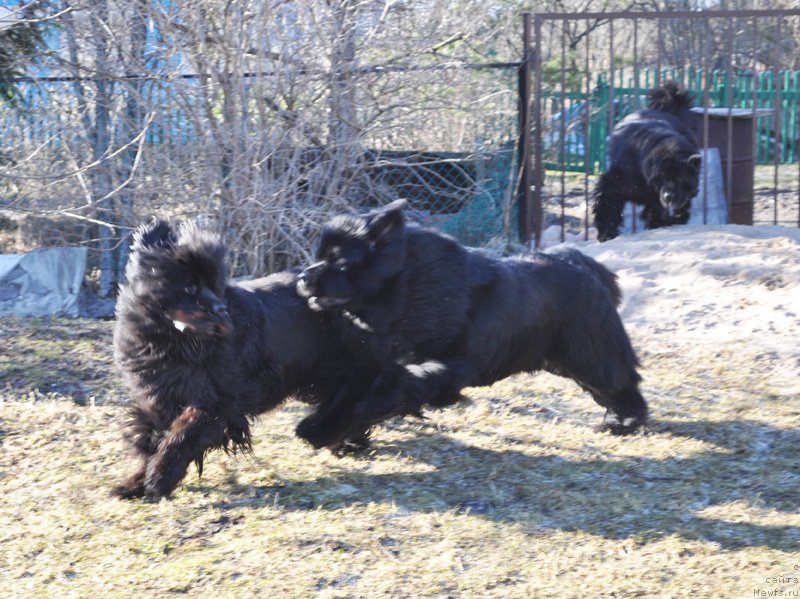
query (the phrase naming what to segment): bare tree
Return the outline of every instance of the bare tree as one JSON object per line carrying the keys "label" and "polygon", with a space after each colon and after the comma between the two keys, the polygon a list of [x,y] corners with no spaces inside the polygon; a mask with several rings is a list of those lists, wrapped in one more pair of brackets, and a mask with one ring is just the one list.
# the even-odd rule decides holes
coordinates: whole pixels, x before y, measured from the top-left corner
{"label": "bare tree", "polygon": [[0,99],[7,101],[15,100],[16,89],[9,79],[21,76],[28,65],[44,48],[44,32],[49,20],[43,18],[43,14],[36,2],[13,9],[0,6]]}
{"label": "bare tree", "polygon": [[[150,0],[65,0],[47,13],[60,25],[61,49],[40,55],[52,73],[71,80],[24,83],[32,98],[25,106],[0,112],[0,126],[6,132],[8,161],[0,169],[4,207],[27,213],[64,215],[89,227],[101,294],[110,294],[127,258],[126,240],[132,226],[151,215],[207,218],[229,240],[235,272],[258,274],[308,259],[319,225],[333,213],[356,210],[402,196],[410,197],[419,215],[452,231],[469,219],[490,234],[498,233],[503,213],[510,219],[514,166],[510,152],[517,134],[516,69],[477,69],[475,63],[514,62],[521,56],[519,12],[530,7],[516,0],[422,0],[410,3],[391,0],[185,0],[167,3]],[[602,17],[547,28],[542,58],[552,71],[548,86],[585,91],[584,55],[590,55],[589,68],[606,67],[615,59],[608,50],[609,27]],[[637,32],[642,65],[657,59],[695,62],[701,45],[716,43],[724,51],[725,25],[711,37],[678,21],[660,33],[643,25]],[[549,0],[536,6],[542,11],[579,13],[635,9],[648,3],[662,11],[696,6],[693,0]],[[791,56],[794,46],[777,44],[778,30],[763,32],[749,56]],[[613,31],[618,48],[632,43],[632,29]],[[789,23],[779,32],[791,38]]]}

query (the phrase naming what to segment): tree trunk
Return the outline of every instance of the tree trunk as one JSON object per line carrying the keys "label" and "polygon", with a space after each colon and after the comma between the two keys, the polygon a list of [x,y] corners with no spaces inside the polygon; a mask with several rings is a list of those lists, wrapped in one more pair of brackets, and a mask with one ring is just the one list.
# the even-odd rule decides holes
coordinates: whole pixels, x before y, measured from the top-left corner
{"label": "tree trunk", "polygon": [[[133,3],[131,22],[131,45],[127,71],[125,113],[122,129],[122,141],[131,144],[121,156],[121,179],[129,182],[120,192],[117,202],[118,208],[119,224],[127,230],[135,225],[134,218],[133,177],[139,145],[131,142],[140,134],[144,135],[144,112],[142,106],[142,99],[145,81],[140,77],[145,71],[144,59],[147,35],[147,0],[138,0]],[[130,235],[123,235],[119,245],[117,259],[117,273],[122,280],[129,253],[130,243]]]}
{"label": "tree trunk", "polygon": [[354,73],[356,62],[356,44],[357,4],[352,0],[339,0],[334,9],[334,41],[330,69],[331,77],[329,99],[329,129],[328,150],[332,156],[331,175],[326,195],[330,197],[336,197],[342,193],[349,168],[357,159],[359,133],[356,110],[356,80]]}
{"label": "tree trunk", "polygon": [[[106,0],[97,0],[91,21],[91,34],[95,52],[95,68],[100,76],[94,79],[96,95],[95,108],[94,137],[91,139],[94,163],[100,163],[90,170],[90,177],[95,203],[95,215],[98,220],[111,224],[116,220],[112,202],[107,197],[112,188],[112,179],[109,163],[103,159],[109,152],[111,142],[110,111],[112,82],[105,78],[110,75],[108,66],[109,42],[105,29],[108,23],[108,5]],[[103,298],[108,297],[113,293],[117,279],[116,264],[114,258],[114,229],[107,225],[98,225],[99,263],[100,273],[98,295]]]}

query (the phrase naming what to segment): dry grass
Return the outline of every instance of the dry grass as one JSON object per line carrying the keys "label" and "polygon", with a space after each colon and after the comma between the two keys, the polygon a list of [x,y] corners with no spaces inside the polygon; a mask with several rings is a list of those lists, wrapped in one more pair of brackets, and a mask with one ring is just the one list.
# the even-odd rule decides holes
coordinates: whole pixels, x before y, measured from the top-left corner
{"label": "dry grass", "polygon": [[431,415],[427,422],[393,422],[377,431],[373,450],[368,456],[338,460],[324,452],[314,452],[292,436],[293,426],[306,409],[297,403],[263,419],[256,429],[254,458],[236,460],[213,454],[202,480],[191,472],[172,500],[123,502],[107,497],[108,488],[132,469],[120,437],[124,393],[110,363],[110,323],[83,321],[3,320],[0,384],[0,596],[5,597],[603,597],[754,597],[754,591],[782,589],[786,596],[800,596],[800,512],[800,398],[773,394],[752,366],[752,356],[717,353],[701,365],[678,351],[647,347],[637,338],[645,366],[643,391],[651,402],[654,420],[647,433],[624,439],[592,432],[601,412],[573,383],[545,375],[514,377],[490,388],[472,389],[470,403]]}

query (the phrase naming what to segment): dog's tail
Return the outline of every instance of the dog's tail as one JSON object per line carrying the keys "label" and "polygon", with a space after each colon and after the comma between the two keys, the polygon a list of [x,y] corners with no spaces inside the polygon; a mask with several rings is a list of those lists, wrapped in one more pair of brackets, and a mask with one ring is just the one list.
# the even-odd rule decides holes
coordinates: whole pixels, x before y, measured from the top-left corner
{"label": "dog's tail", "polygon": [[669,81],[664,83],[661,87],[651,90],[648,95],[648,108],[664,112],[678,116],[682,116],[688,112],[694,105],[694,94],[684,89],[676,81]]}
{"label": "dog's tail", "polygon": [[622,297],[622,293],[618,283],[616,275],[596,260],[574,248],[569,248],[558,250],[550,254],[580,270],[593,276],[609,291],[615,307],[619,307]]}

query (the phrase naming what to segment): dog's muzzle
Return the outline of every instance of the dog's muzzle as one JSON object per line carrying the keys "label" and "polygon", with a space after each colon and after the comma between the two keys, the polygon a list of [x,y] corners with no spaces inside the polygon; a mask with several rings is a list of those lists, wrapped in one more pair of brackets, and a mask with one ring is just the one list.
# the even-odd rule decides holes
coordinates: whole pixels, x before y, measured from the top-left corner
{"label": "dog's muzzle", "polygon": [[225,308],[210,312],[202,310],[191,311],[178,309],[171,315],[173,326],[182,333],[210,336],[226,336],[232,333],[234,328],[232,319]]}
{"label": "dog's muzzle", "polygon": [[671,191],[662,191],[659,198],[661,205],[671,217],[674,211],[682,209],[688,206],[691,200],[691,198],[687,196],[681,196]]}
{"label": "dog's muzzle", "polygon": [[296,287],[298,293],[301,297],[306,299],[310,308],[315,311],[321,311],[339,307],[349,302],[351,298],[346,298],[331,296],[322,296],[315,294],[316,270],[325,265],[324,261],[310,266],[302,271],[299,275]]}

